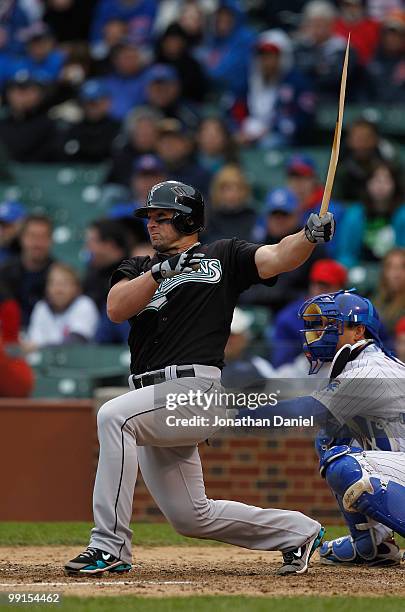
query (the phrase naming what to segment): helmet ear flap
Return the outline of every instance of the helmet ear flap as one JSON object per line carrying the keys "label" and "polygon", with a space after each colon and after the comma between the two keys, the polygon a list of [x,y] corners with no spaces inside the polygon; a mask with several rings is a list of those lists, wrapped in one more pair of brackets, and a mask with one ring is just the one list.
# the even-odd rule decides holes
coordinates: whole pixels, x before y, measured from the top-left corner
{"label": "helmet ear flap", "polygon": [[195,223],[191,215],[183,214],[185,213],[175,212],[172,219],[172,223],[175,228],[181,233],[186,235],[190,235],[198,231],[201,228],[197,228]]}

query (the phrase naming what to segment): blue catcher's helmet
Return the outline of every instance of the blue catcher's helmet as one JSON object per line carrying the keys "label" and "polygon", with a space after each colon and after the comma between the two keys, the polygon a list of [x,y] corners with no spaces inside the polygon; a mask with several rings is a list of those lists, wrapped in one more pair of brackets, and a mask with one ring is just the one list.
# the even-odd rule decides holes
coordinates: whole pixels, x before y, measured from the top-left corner
{"label": "blue catcher's helmet", "polygon": [[344,290],[329,294],[322,294],[308,300],[300,308],[298,315],[304,322],[304,329],[300,330],[302,338],[304,351],[311,365],[309,373],[312,374],[318,372],[324,362],[329,362],[333,361],[339,337],[344,332],[344,323],[360,324],[364,325],[369,335],[382,347],[382,342],[379,336],[380,321],[377,310],[369,300],[355,293],[351,290]]}

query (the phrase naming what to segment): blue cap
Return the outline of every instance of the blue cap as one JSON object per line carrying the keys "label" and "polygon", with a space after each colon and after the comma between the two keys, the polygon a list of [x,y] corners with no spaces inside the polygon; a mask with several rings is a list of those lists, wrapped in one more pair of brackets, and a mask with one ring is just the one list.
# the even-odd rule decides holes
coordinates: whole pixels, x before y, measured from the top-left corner
{"label": "blue cap", "polygon": [[178,81],[179,78],[177,70],[173,67],[169,65],[165,64],[154,64],[150,69],[147,75],[147,83],[158,81]]}
{"label": "blue cap", "polygon": [[79,96],[82,101],[93,101],[102,98],[106,97],[110,97],[110,94],[104,83],[96,79],[92,79],[85,82],[81,87],[79,92]]}
{"label": "blue cap", "polygon": [[146,154],[137,158],[134,162],[133,167],[133,171],[139,173],[159,173],[164,172],[164,165],[160,158],[155,155],[151,154]]}
{"label": "blue cap", "polygon": [[0,204],[0,222],[7,223],[12,223],[19,220],[23,219],[26,215],[26,210],[24,206],[20,203],[15,201],[5,201]]}
{"label": "blue cap", "polygon": [[290,190],[286,188],[278,188],[268,193],[266,200],[265,212],[268,214],[275,212],[283,212],[287,214],[293,213],[297,211],[299,206],[299,202],[295,194]]}
{"label": "blue cap", "polygon": [[7,81],[7,86],[11,85],[23,87],[29,86],[33,84],[44,86],[50,81],[49,75],[40,70],[35,70],[35,71],[24,68],[19,68],[12,73]]}
{"label": "blue cap", "polygon": [[316,165],[314,159],[310,155],[302,154],[293,154],[289,159],[287,163],[287,173],[291,174],[295,174],[301,176],[314,176],[316,173]]}
{"label": "blue cap", "polygon": [[111,219],[118,219],[131,217],[132,219],[135,207],[134,203],[116,203],[108,212],[108,217]]}

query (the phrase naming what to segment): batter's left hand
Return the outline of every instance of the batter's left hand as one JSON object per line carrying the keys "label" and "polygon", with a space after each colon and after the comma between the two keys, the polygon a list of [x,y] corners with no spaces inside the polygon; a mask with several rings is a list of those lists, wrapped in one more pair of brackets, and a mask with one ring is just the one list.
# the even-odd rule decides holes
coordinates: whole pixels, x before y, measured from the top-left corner
{"label": "batter's left hand", "polygon": [[308,219],[304,229],[306,238],[313,243],[322,243],[329,242],[333,237],[335,230],[335,222],[333,214],[328,212],[321,217],[316,213],[311,214]]}

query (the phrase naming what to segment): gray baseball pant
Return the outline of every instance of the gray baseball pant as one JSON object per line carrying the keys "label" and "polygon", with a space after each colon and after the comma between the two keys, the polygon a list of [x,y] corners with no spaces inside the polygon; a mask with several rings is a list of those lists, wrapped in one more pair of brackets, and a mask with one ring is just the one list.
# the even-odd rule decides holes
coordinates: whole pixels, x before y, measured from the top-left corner
{"label": "gray baseball pant", "polygon": [[[220,391],[220,370],[214,367],[194,365],[197,377],[177,378],[155,385],[131,391],[104,404],[99,410],[97,420],[100,449],[98,466],[94,490],[93,507],[95,526],[92,530],[90,545],[110,553],[128,563],[132,562],[130,519],[132,515],[134,491],[139,466],[146,485],[162,513],[178,532],[189,537],[208,538],[248,548],[262,550],[289,550],[299,547],[314,537],[321,527],[319,523],[299,512],[277,509],[265,509],[233,501],[208,499],[205,492],[202,468],[197,446],[221,428],[214,424],[215,415],[225,417],[225,408],[213,406],[209,412],[210,424],[206,426],[175,427],[167,425],[166,418],[170,415],[186,419],[203,414],[200,406],[178,406],[175,411],[169,412],[166,407],[166,394],[201,390],[205,392]],[[168,366],[166,380],[176,370]]]}

